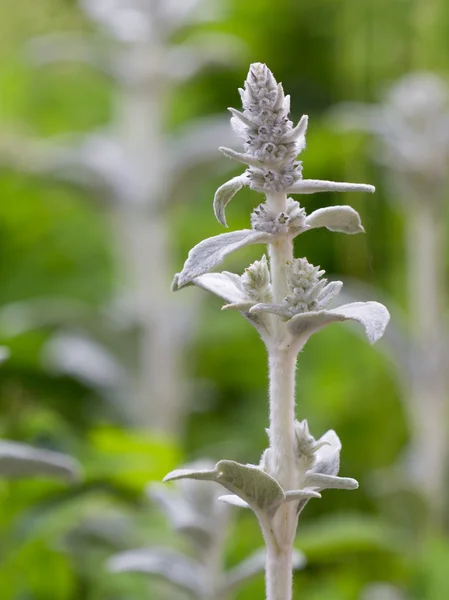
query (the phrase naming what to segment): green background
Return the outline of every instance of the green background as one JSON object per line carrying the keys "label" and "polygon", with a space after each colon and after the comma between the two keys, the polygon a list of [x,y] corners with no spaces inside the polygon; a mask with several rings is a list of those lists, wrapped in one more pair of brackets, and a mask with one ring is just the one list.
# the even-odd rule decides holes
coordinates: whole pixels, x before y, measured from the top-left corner
{"label": "green background", "polygon": [[[172,541],[163,519],[141,496],[145,482],[160,479],[181,462],[202,456],[257,462],[266,442],[264,429],[267,425],[266,355],[257,335],[238,314],[220,313],[220,301],[205,294],[201,320],[185,357],[185,372],[198,386],[198,396],[181,440],[128,431],[115,410],[95,389],[68,376],[53,374],[43,365],[41,349],[55,327],[46,324],[13,336],[8,335],[8,323],[0,320],[1,342],[11,348],[11,359],[3,365],[0,377],[0,436],[62,451],[79,458],[86,470],[86,482],[71,488],[43,481],[0,482],[0,600],[115,600],[154,597],[144,576],[113,576],[104,571],[104,562],[126,539],[129,547]],[[208,69],[179,87],[166,111],[166,130],[175,130],[191,117],[225,113],[227,106],[239,107],[237,88],[242,85],[250,61],[266,62],[292,98],[293,119],[309,114],[308,146],[302,155],[305,177],[364,182],[377,185],[376,195],[303,196],[307,210],[335,203],[350,203],[361,215],[367,234],[351,237],[319,230],[300,237],[296,255],[305,256],[333,276],[359,279],[375,287],[376,300],[388,296],[406,310],[402,206],[389,196],[382,169],[371,159],[369,138],[360,134],[343,134],[331,128],[327,110],[340,101],[377,101],[392,82],[413,69],[430,69],[449,76],[449,2],[437,0],[231,0],[226,18],[208,28],[235,34],[245,41],[247,49],[240,64],[224,69]],[[314,337],[300,356],[297,393],[297,417],[307,419],[315,436],[336,428],[343,444],[341,474],[359,479],[361,486],[357,492],[327,491],[319,501],[310,502],[301,518],[296,546],[306,553],[309,565],[295,577],[295,598],[314,600],[357,600],[368,582],[389,580],[413,598],[436,600],[449,598],[449,544],[443,531],[427,531],[424,526],[426,509],[419,495],[387,488],[384,470],[398,461],[408,442],[408,429],[396,369],[385,345],[372,348],[350,327],[334,326]],[[95,198],[84,191],[43,178],[20,174],[3,166],[0,175],[0,307],[39,297],[68,297],[81,301],[95,314],[112,296],[118,281],[110,229]],[[56,31],[91,30],[74,0],[0,0],[0,132],[3,139],[17,126],[33,136],[49,137],[70,131],[86,132],[109,122],[114,83],[87,67],[78,65],[31,68],[26,55],[26,42],[35,35]],[[185,201],[170,208],[169,216],[175,259],[173,271],[179,270],[190,247],[205,237],[220,233],[210,205],[215,190],[225,179],[208,169],[199,174]],[[231,565],[262,543],[255,519],[243,514],[233,536],[230,531],[227,560]],[[227,210],[231,229],[247,226],[249,213],[259,200],[253,192],[241,192]],[[240,272],[260,251],[252,249],[229,259],[226,268]],[[262,576],[238,592],[241,600],[264,597]],[[108,517],[123,528],[119,532],[108,526]]]}

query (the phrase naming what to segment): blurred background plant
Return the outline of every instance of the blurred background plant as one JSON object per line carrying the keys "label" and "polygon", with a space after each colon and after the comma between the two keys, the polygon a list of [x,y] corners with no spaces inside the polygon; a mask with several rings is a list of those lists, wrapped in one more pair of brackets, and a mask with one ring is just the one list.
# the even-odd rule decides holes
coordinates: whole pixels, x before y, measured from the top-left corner
{"label": "blurred background plant", "polygon": [[375,135],[377,143],[372,156],[386,169],[386,183],[391,188],[390,197],[397,202],[403,211],[407,298],[407,316],[398,306],[396,310],[397,322],[390,332],[391,351],[397,363],[405,414],[408,419],[411,437],[409,447],[383,487],[384,491],[396,493],[398,489],[410,491],[422,496],[427,506],[429,526],[436,528],[444,526],[447,498],[449,448],[447,434],[449,411],[449,382],[447,374],[449,341],[446,320],[446,307],[448,303],[446,269],[447,229],[445,220],[447,211],[446,200],[448,185],[447,165],[449,161],[449,88],[443,78],[430,72],[415,72],[404,77],[391,88],[382,104],[372,105],[357,103],[342,104],[334,109],[335,121],[345,127],[367,131]]}
{"label": "blurred background plant", "polygon": [[[339,196],[334,202],[351,204],[362,215],[366,236],[327,236],[319,230],[301,238],[297,252],[326,269],[377,288],[375,299],[389,297],[406,312],[411,298],[404,240],[408,221],[401,192],[389,183],[394,177],[391,160],[387,170],[364,151],[371,139],[365,133],[338,133],[328,120],[328,109],[340,102],[378,103],[395,82],[412,71],[433,71],[445,84],[449,77],[449,5],[443,0],[301,0],[226,0],[214,15],[199,11],[209,18],[174,24],[169,35],[161,26],[149,40],[148,22],[137,14],[156,2],[77,2],[73,0],[0,0],[1,178],[0,343],[9,347],[11,356],[0,372],[0,437],[74,455],[85,467],[85,480],[71,487],[49,481],[0,481],[0,587],[2,600],[119,600],[158,597],[157,582],[140,574],[109,574],[104,567],[111,554],[138,547],[162,546],[188,551],[144,498],[143,489],[182,462],[205,456],[257,463],[265,446],[266,382],[259,382],[267,360],[255,334],[230,312],[217,318],[218,300],[189,289],[181,297],[168,295],[169,281],[195,242],[221,231],[210,209],[214,192],[223,180],[222,168],[232,169],[214,148],[229,135],[227,108],[236,104],[235,89],[243,82],[250,61],[266,62],[293,97],[292,116],[310,115],[305,177],[368,182],[378,186],[375,197]],[[342,468],[360,481],[361,489],[349,496],[331,493],[307,509],[296,545],[307,556],[307,565],[295,575],[295,597],[322,600],[409,598],[443,600],[449,596],[449,545],[444,518],[428,530],[429,494],[414,494],[399,485],[394,496],[379,493],[399,477],[384,470],[398,463],[417,431],[406,411],[410,405],[387,343],[373,350],[346,328],[330,328],[311,340],[302,358],[297,399],[314,432],[337,428],[345,449]],[[223,551],[228,570],[262,545],[252,517],[239,513],[238,531]],[[163,333],[157,360],[165,355],[174,368],[168,385],[151,392],[159,362],[145,361],[155,337],[143,336],[142,310]],[[447,299],[447,242],[442,242],[437,313],[424,311],[442,332]],[[154,433],[155,417],[139,409],[162,405],[168,393],[184,410]],[[227,214],[233,229],[245,226],[252,193],[244,190]],[[211,168],[199,168],[192,135],[209,136]],[[135,83],[154,68],[163,81],[158,99]],[[263,597],[263,578],[258,576],[234,594],[239,599]],[[247,249],[229,259],[224,267],[237,272],[257,256],[257,249]],[[438,226],[447,240],[446,182],[440,188]],[[440,466],[437,482],[445,498],[438,514],[447,514],[447,466]],[[316,196],[304,198],[306,209],[332,203]],[[444,353],[433,343],[422,350],[435,361]],[[157,289],[148,289],[148,272],[161,274]],[[227,63],[194,67],[204,57]],[[208,116],[208,128],[193,129],[193,124]],[[439,422],[440,440],[448,424],[446,415]],[[420,198],[407,204],[407,215],[415,210]],[[401,322],[393,313],[392,325],[400,330]],[[403,332],[411,336],[411,326],[405,321]],[[410,372],[400,371],[410,387]],[[426,416],[433,404],[420,405]],[[159,53],[146,49],[157,41]],[[149,369],[139,371],[139,357]],[[201,320],[195,318],[201,297]],[[441,120],[441,136],[449,126]],[[422,195],[416,183],[410,192]],[[143,207],[151,196],[152,210]],[[200,3],[183,2],[186,9]]]}

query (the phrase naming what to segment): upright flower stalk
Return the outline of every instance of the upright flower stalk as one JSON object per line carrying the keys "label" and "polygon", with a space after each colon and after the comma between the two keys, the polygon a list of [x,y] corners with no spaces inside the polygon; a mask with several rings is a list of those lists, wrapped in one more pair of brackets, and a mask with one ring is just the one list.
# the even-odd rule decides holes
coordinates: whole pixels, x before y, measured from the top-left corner
{"label": "upright flower stalk", "polygon": [[[303,258],[293,258],[293,239],[312,228],[325,227],[332,231],[354,234],[364,231],[358,213],[348,206],[338,206],[316,210],[309,215],[289,194],[312,193],[326,191],[375,191],[368,185],[303,179],[302,164],[295,159],[304,146],[308,118],[304,115],[295,127],[289,119],[290,100],[264,63],[251,65],[244,89],[240,90],[244,112],[231,109],[231,126],[244,141],[244,152],[221,148],[225,155],[248,166],[243,174],[230,180],[218,189],[214,201],[214,211],[219,222],[226,227],[225,208],[237,191],[246,186],[265,195],[265,200],[251,215],[251,228],[227,233],[204,240],[191,250],[181,273],[175,275],[174,290],[192,284],[212,292],[226,301],[224,308],[237,310],[257,329],[267,349],[269,369],[269,446],[263,454],[259,465],[245,465],[227,460],[219,461],[212,470],[177,470],[167,475],[166,480],[188,478],[217,481],[232,493],[219,498],[228,503],[251,508],[258,518],[266,544],[266,600],[290,600],[292,592],[292,553],[299,515],[310,498],[320,498],[320,491],[327,488],[355,489],[359,485],[354,479],[338,477],[341,444],[335,432],[330,430],[317,440],[309,433],[307,422],[295,420],[295,379],[297,355],[312,334],[333,322],[352,320],[362,324],[371,344],[381,337],[389,319],[388,309],[376,302],[357,302],[330,309],[326,308],[342,287],[342,282],[327,282],[322,271]],[[250,244],[268,244],[268,255],[249,266],[241,276],[228,272],[210,273],[228,254]]]}

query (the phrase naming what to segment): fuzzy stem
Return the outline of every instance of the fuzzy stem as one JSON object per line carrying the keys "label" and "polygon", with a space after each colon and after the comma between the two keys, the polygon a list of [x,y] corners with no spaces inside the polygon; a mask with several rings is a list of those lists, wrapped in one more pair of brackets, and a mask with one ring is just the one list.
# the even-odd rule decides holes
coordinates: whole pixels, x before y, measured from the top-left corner
{"label": "fuzzy stem", "polygon": [[[295,473],[294,432],[295,404],[294,400],[296,356],[292,351],[269,350],[270,392],[270,426],[269,433],[270,441],[272,474],[286,491],[295,488]],[[266,586],[267,600],[291,600],[292,560],[293,541],[295,536],[297,519],[294,503],[284,503],[278,510],[272,522],[273,531],[277,544],[267,543],[266,578]]]}
{"label": "fuzzy stem", "polygon": [[295,483],[294,425],[295,411],[295,403],[294,399],[295,383],[296,355],[290,351],[270,350],[269,357],[270,389],[270,427],[269,432],[273,474],[285,490],[292,489]]}
{"label": "fuzzy stem", "polygon": [[266,596],[267,600],[291,600],[292,596],[292,550],[284,552],[278,551],[268,546],[266,561]]}
{"label": "fuzzy stem", "polygon": [[[296,354],[290,349],[280,350],[286,334],[285,324],[275,316],[273,320],[274,338],[268,349],[269,365],[270,426],[269,431],[271,458],[271,473],[285,490],[294,489],[296,482],[295,437],[294,433],[295,405],[294,395],[295,389]],[[279,508],[272,522],[273,531],[276,543],[267,543],[266,578],[266,588],[267,600],[291,600],[292,590],[292,552],[297,520],[294,503],[285,503]],[[287,280],[287,263],[293,260],[293,243],[288,237],[274,244],[269,248],[273,299],[274,303],[280,303],[288,293]],[[286,194],[267,195],[267,202],[280,211],[286,210]]]}

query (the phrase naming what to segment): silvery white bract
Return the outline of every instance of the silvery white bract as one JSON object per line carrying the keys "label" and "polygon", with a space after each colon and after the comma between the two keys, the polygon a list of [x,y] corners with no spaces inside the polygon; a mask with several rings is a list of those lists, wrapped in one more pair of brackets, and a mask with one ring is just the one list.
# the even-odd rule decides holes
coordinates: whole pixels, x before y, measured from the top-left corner
{"label": "silvery white bract", "polygon": [[36,477],[58,479],[69,482],[77,481],[81,475],[81,469],[79,464],[73,459],[61,453],[43,449],[34,448],[26,444],[4,440],[0,440],[0,478],[16,479]]}
{"label": "silvery white bract", "polygon": [[[293,450],[296,458],[295,489],[285,491],[286,501],[297,501],[297,513],[301,511],[309,499],[315,497],[321,497],[320,492],[326,489],[340,489],[353,490],[358,488],[358,484],[355,479],[344,477],[338,477],[340,462],[341,443],[335,431],[330,430],[317,440],[309,433],[308,424],[306,420],[300,422],[296,421],[294,427],[295,437]],[[276,472],[280,466],[275,464],[276,458],[270,448],[263,453],[260,466],[266,472]]]}
{"label": "silvery white bract", "polygon": [[295,429],[298,483],[299,489],[311,489],[318,492],[327,489],[343,489],[352,490],[358,487],[357,481],[351,478],[343,477],[338,477],[340,462],[341,442],[335,431],[329,430],[316,441],[309,433],[308,424],[306,420],[300,422],[295,422]]}
{"label": "silvery white bract", "polygon": [[[265,550],[259,549],[228,571],[217,571],[217,558],[224,551],[223,543],[232,518],[231,510],[225,503],[217,502],[221,494],[221,487],[212,485],[208,482],[193,478],[177,480],[171,487],[152,484],[148,487],[148,496],[159,505],[174,530],[184,537],[190,547],[189,554],[162,547],[149,547],[126,551],[112,557],[108,562],[108,569],[113,572],[136,572],[161,577],[177,588],[200,600],[214,600],[226,597],[243,583],[263,571],[265,564]],[[186,466],[185,470],[191,472],[210,473],[215,467],[210,461],[201,460]],[[305,562],[303,555],[296,551],[294,558],[295,568],[301,568]]]}

